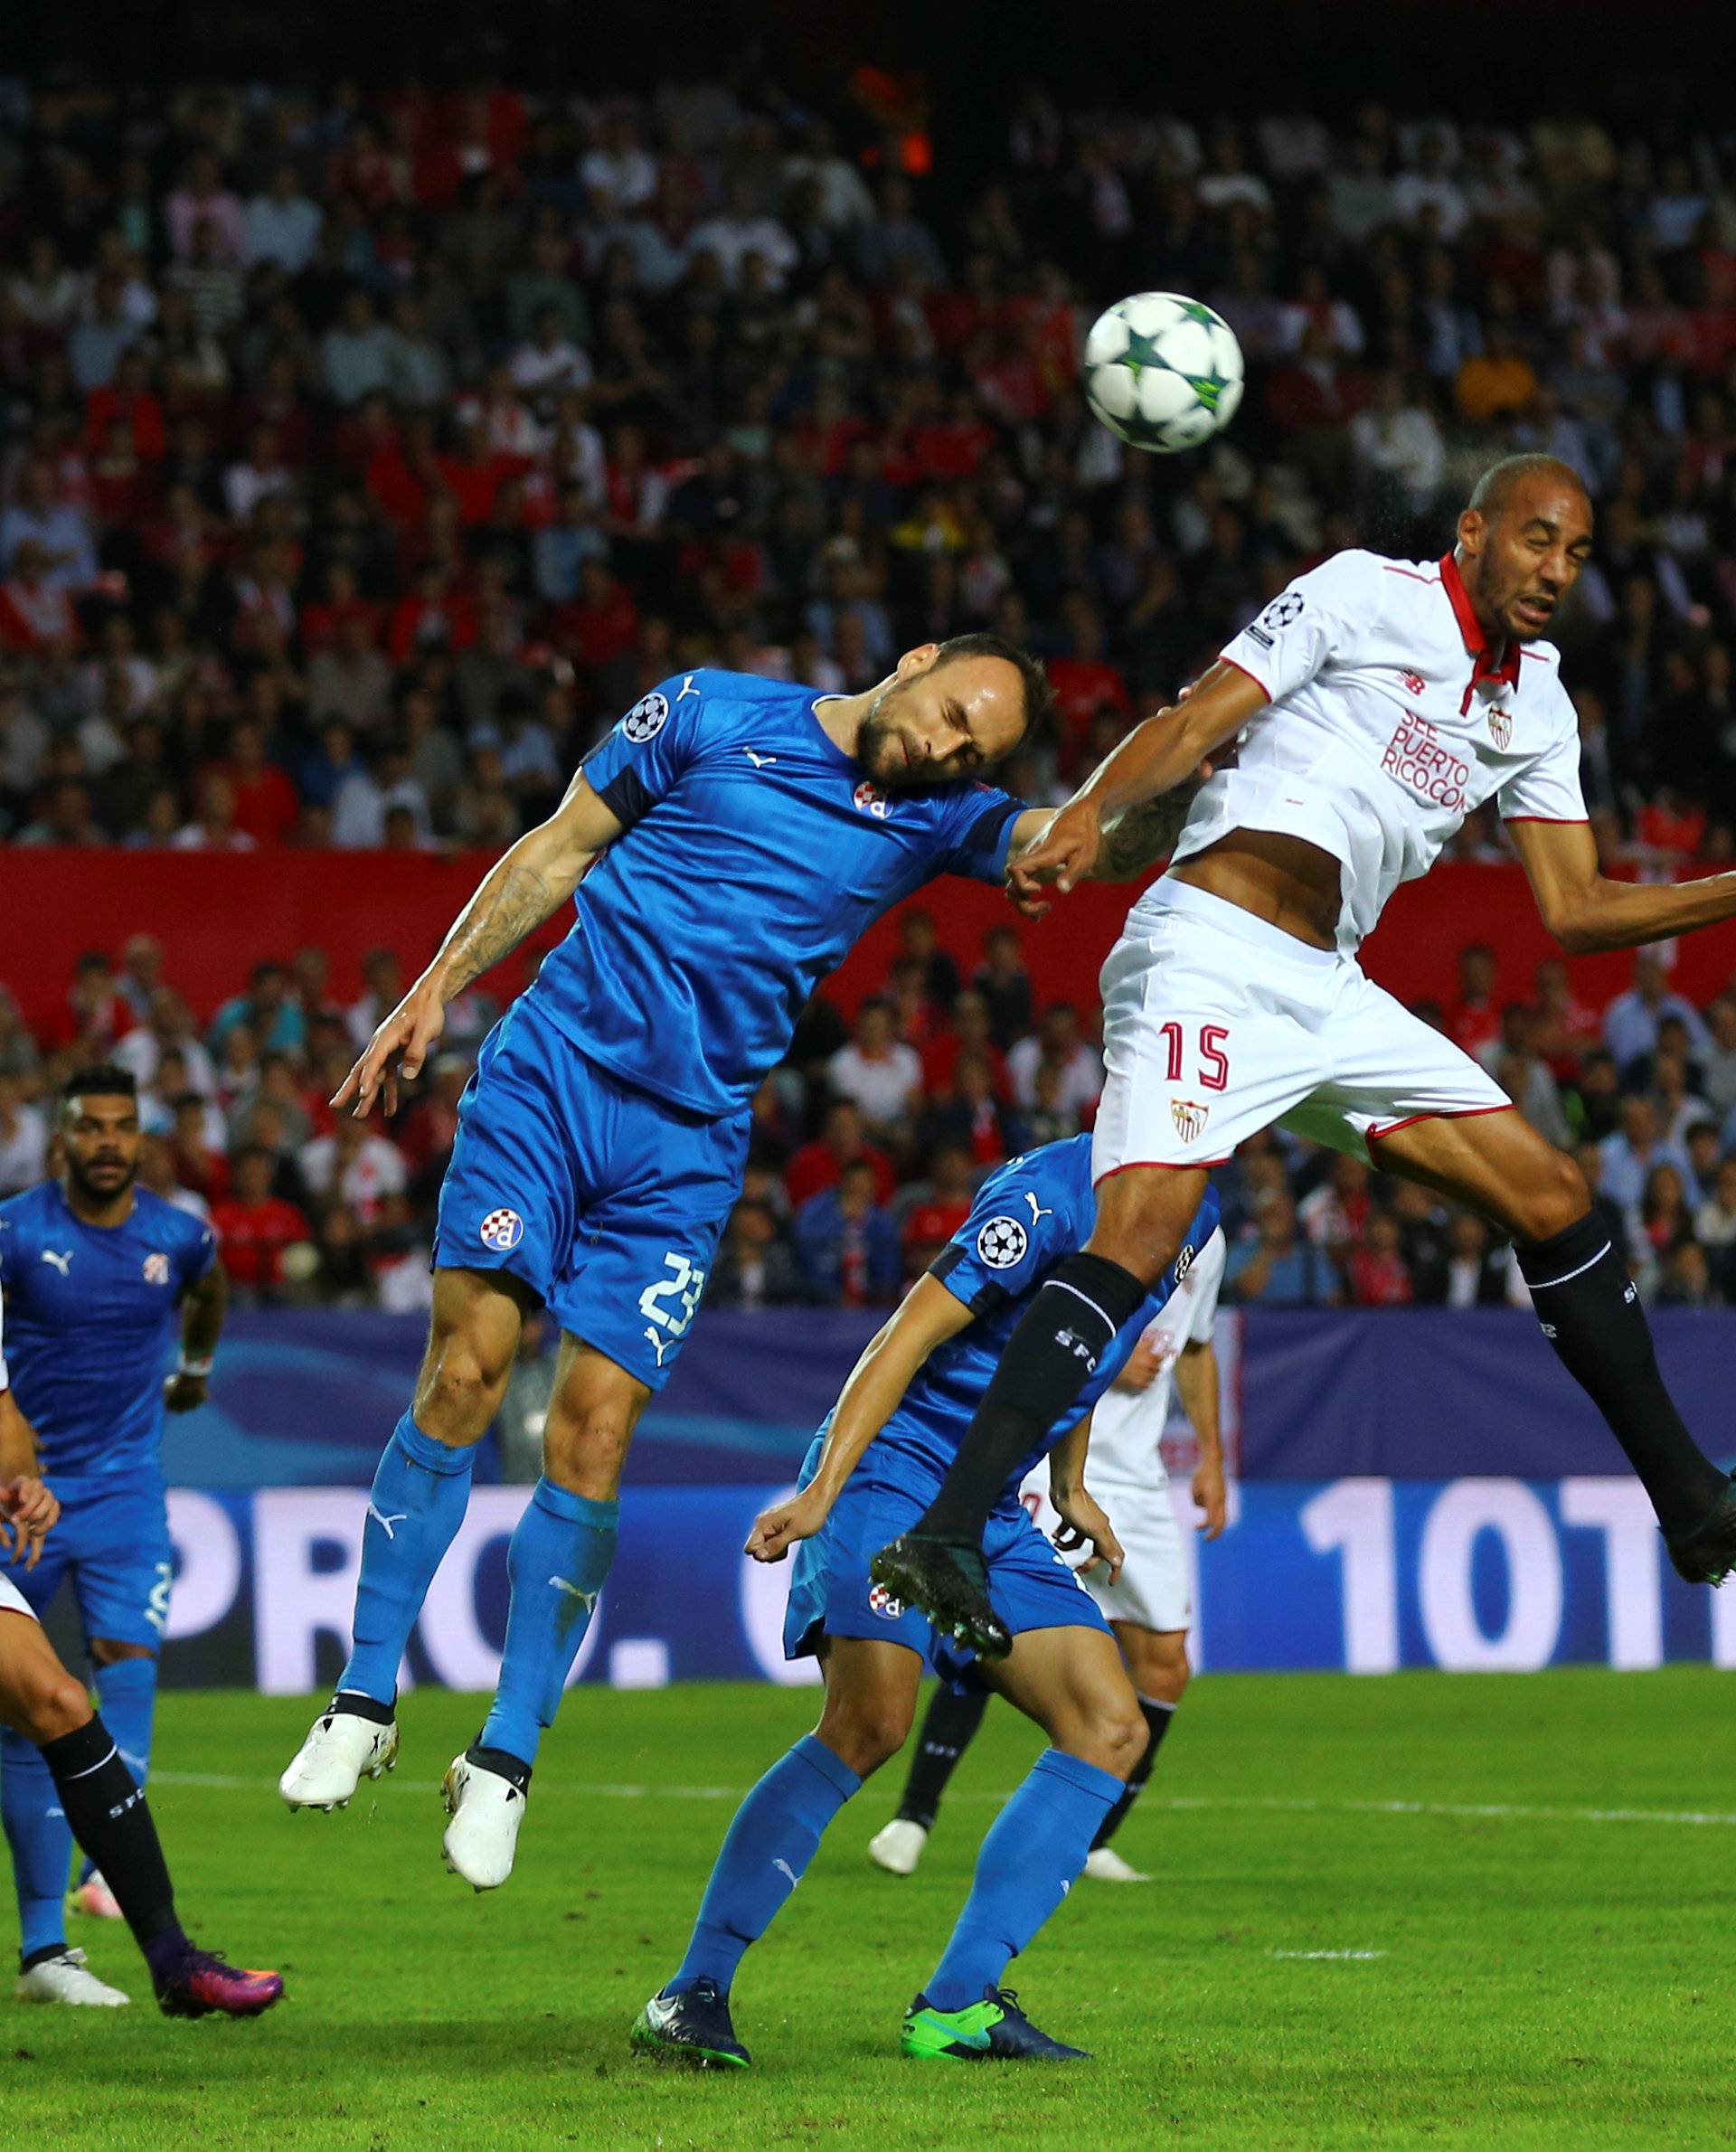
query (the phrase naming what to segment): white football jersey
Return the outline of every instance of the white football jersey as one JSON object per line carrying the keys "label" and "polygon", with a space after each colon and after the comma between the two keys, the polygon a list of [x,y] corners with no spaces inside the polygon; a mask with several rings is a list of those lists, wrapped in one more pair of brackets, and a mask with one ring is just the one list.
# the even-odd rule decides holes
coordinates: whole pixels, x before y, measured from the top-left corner
{"label": "white football jersey", "polygon": [[1087,1487],[1094,1490],[1109,1486],[1161,1488],[1167,1479],[1160,1445],[1170,1414],[1174,1366],[1184,1345],[1211,1340],[1227,1257],[1226,1237],[1219,1227],[1196,1255],[1186,1274],[1140,1340],[1160,1355],[1160,1373],[1144,1391],[1108,1390],[1093,1410],[1086,1477]]}
{"label": "white football jersey", "polygon": [[1283,832],[1314,844],[1343,863],[1339,949],[1349,955],[1372,930],[1394,888],[1426,873],[1468,814],[1495,796],[1505,818],[1584,822],[1577,716],[1559,677],[1559,651],[1546,641],[1489,648],[1451,553],[1439,562],[1402,562],[1358,549],[1339,553],[1297,579],[1223,648],[1222,658],[1254,678],[1271,699],[1241,735],[1237,766],[1216,773],[1199,792],[1175,851],[1177,861],[1198,853],[1239,827]]}

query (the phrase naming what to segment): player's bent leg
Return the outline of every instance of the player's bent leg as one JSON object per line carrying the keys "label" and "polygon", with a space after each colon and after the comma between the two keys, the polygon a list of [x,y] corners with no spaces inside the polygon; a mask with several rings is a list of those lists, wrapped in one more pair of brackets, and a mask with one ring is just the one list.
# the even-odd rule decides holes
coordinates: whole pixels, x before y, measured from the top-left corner
{"label": "player's bent leg", "polygon": [[125,2006],[130,1997],[89,1971],[83,1952],[68,1949],[64,1923],[64,1903],[73,1839],[59,1802],[52,1772],[42,1754],[42,1745],[73,1732],[90,1718],[90,1702],[81,1684],[62,1666],[36,1621],[25,1613],[0,1612],[0,1719],[7,1730],[0,1741],[0,1809],[12,1857],[20,1918],[20,1976],[15,1994],[20,2001],[103,2007]]}
{"label": "player's bent leg", "polygon": [[976,1687],[961,1693],[942,1680],[929,1701],[896,1816],[871,1839],[868,1850],[873,1864],[890,1874],[908,1876],[917,1868],[951,1776],[980,1727],[989,1700],[986,1690]]}
{"label": "player's bent leg", "polygon": [[1470,1118],[1422,1119],[1373,1139],[1370,1147],[1382,1168],[1401,1173],[1483,1210],[1515,1235],[1517,1258],[1541,1325],[1561,1363],[1591,1398],[1624,1449],[1654,1505],[1673,1563],[1686,1581],[1719,1583],[1736,1564],[1736,1485],[1704,1456],[1680,1418],[1659,1371],[1646,1318],[1621,1251],[1599,1226],[1579,1168],[1513,1111]]}
{"label": "player's bent leg", "polygon": [[[231,1968],[219,1955],[196,1949],[175,1914],[172,1883],[145,1795],[134,1780],[107,1725],[92,1710],[84,1687],[62,1666],[36,1621],[27,1615],[0,1609],[0,1723],[40,1750],[74,1839],[109,1879],[137,1944],[146,1959],[159,2005],[167,2015],[256,2015],[279,1999],[284,1987],[278,1974]],[[51,1978],[59,1992],[30,1995],[34,1999],[115,2006],[128,1998],[91,1980],[80,1952],[69,1952],[65,1970]],[[26,1973],[20,1988],[43,1972],[40,1966]]]}
{"label": "player's bent leg", "polygon": [[899,1598],[921,1609],[942,1633],[989,1660],[1005,1656],[1011,1638],[989,1608],[980,1544],[989,1511],[1021,1461],[1039,1449],[1044,1433],[1073,1403],[1099,1359],[1142,1303],[1152,1282],[1174,1261],[1207,1184],[1204,1168],[1136,1165],[1112,1173],[1099,1184],[1097,1225],[1084,1250],[1059,1263],[1034,1296],[1011,1338],[934,1500],[913,1529],[875,1557],[872,1573]]}
{"label": "player's bent leg", "polygon": [[1123,1883],[1146,1882],[1152,1878],[1133,1866],[1109,1844],[1151,1777],[1159,1749],[1169,1730],[1190,1676],[1185,1630],[1155,1630],[1135,1622],[1115,1621],[1111,1625],[1146,1726],[1146,1745],[1118,1799],[1099,1827],[1083,1871],[1092,1880]]}
{"label": "player's bent leg", "polygon": [[747,2066],[749,2054],[735,2035],[729,2014],[730,1990],[741,1958],[769,1925],[802,1878],[828,1825],[866,1777],[902,1744],[913,1718],[922,1663],[914,1650],[882,1639],[834,1638],[825,1647],[826,1702],[816,1731],[797,1742],[760,1779],[731,1823],[704,1893],[686,1953],[674,1977],[646,2005],[631,2033],[633,2047],[649,2054],[705,2065]]}
{"label": "player's bent leg", "polygon": [[634,1429],[650,1393],[648,1386],[605,1354],[568,1334],[562,1339],[544,1437],[544,1469],[513,1534],[508,1552],[509,1609],[497,1695],[476,1741],[450,1767],[442,1789],[450,1821],[442,1843],[446,1866],[478,1890],[496,1888],[510,1876],[534,1763],[612,1563],[617,1536],[618,1485]]}
{"label": "player's bent leg", "polygon": [[429,1336],[411,1408],[398,1423],[373,1478],[364,1528],[351,1654],[333,1698],[279,1780],[279,1794],[293,1809],[345,1807],[363,1776],[376,1778],[394,1766],[400,1742],[394,1713],[399,1667],[428,1589],[467,1507],[474,1449],[498,1409],[516,1352],[524,1309],[536,1300],[529,1287],[509,1272],[453,1269],[437,1270]]}
{"label": "player's bent leg", "polygon": [[1051,1741],[984,1839],[969,1895],[937,1968],[906,2016],[903,2052],[929,2059],[1071,2060],[1084,2053],[1054,2041],[1033,2027],[1000,1985],[1006,1965],[1027,1946],[1081,1873],[1094,1836],[1140,1754],[1146,1730],[1113,1638],[1101,1628],[1071,1627],[1021,1631],[1007,1659],[984,1670],[986,1680],[1046,1731]]}
{"label": "player's bent leg", "polygon": [[[95,1635],[89,1646],[99,1709],[137,1783],[143,1786],[147,1780],[154,1724],[157,1668],[156,1654],[149,1645]],[[66,1901],[68,1912],[91,1918],[120,1920],[121,1909],[99,1871],[88,1862]]]}

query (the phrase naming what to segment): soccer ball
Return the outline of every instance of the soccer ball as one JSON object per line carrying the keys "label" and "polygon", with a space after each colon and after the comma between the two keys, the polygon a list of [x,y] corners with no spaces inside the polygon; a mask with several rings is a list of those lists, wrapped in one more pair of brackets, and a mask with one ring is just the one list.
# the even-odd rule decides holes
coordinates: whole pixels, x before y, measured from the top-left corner
{"label": "soccer ball", "polygon": [[1103,424],[1127,444],[1156,453],[1173,453],[1198,446],[1230,421],[1243,394],[1243,358],[1235,335],[1219,315],[1197,300],[1178,294],[1148,292],[1124,297],[1101,315],[1090,331],[1084,352],[1084,390],[1092,411]]}

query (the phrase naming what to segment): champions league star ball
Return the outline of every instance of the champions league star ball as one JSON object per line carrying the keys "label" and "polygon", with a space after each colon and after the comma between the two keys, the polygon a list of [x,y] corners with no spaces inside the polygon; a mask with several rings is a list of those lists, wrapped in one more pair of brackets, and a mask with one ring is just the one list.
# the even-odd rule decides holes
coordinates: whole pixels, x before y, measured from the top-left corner
{"label": "champions league star ball", "polygon": [[1088,401],[1101,422],[1127,444],[1155,453],[1174,453],[1200,445],[1229,422],[1243,396],[1243,358],[1236,337],[1219,314],[1198,301],[1178,294],[1148,292],[1125,297],[1099,316],[1085,343],[1083,383]]}

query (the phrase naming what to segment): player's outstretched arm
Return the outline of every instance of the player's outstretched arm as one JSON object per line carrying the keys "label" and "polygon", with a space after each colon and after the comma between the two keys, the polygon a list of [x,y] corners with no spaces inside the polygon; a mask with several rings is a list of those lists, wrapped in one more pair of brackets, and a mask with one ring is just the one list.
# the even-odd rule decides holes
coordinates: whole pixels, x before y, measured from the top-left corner
{"label": "player's outstretched arm", "polygon": [[1640,946],[1736,917],[1736,873],[1726,873],[1676,884],[1643,884],[1610,880],[1600,873],[1595,840],[1588,825],[1516,819],[1507,825],[1545,925],[1567,953],[1575,955]]}
{"label": "player's outstretched arm", "polygon": [[762,1513],[754,1522],[744,1552],[765,1563],[782,1560],[795,1543],[814,1536],[823,1526],[836,1498],[867,1448],[901,1403],[911,1380],[932,1352],[975,1320],[971,1309],[932,1276],[923,1276],[864,1350],[842,1390],[816,1476],[798,1494]]}
{"label": "player's outstretched arm", "polygon": [[181,1301],[181,1340],[178,1364],[165,1390],[165,1409],[177,1414],[196,1409],[207,1401],[210,1375],[227,1307],[227,1274],[221,1260],[213,1258],[203,1276],[186,1290]]}
{"label": "player's outstretched arm", "polygon": [[1144,722],[1113,751],[1052,820],[1046,835],[1009,868],[1009,887],[1016,901],[1049,883],[1063,893],[1094,873],[1108,828],[1122,816],[1194,778],[1216,750],[1242,730],[1269,699],[1264,689],[1246,673],[1221,660],[1207,670],[1184,702]]}
{"label": "player's outstretched arm", "polygon": [[1221,1536],[1227,1521],[1227,1496],[1220,1419],[1220,1370],[1212,1341],[1194,1339],[1184,1345],[1175,1364],[1175,1377],[1177,1393],[1195,1434],[1201,1458],[1193,1477],[1192,1492],[1195,1505],[1203,1512],[1203,1534],[1208,1542]]}
{"label": "player's outstretched arm", "polygon": [[1093,1551],[1090,1559],[1080,1566],[1080,1573],[1088,1574],[1102,1563],[1108,1565],[1108,1581],[1112,1585],[1118,1578],[1126,1556],[1107,1515],[1086,1487],[1084,1477],[1092,1416],[1087,1412],[1050,1452],[1050,1498],[1062,1523],[1054,1535],[1054,1545],[1062,1552],[1071,1552],[1090,1543]]}
{"label": "player's outstretched arm", "polygon": [[388,1111],[396,1111],[398,1079],[419,1075],[432,1044],[443,1028],[446,1005],[509,953],[571,896],[585,871],[606,846],[622,834],[622,824],[590,788],[582,772],[576,774],[556,814],[525,834],[505,854],[458,916],[427,969],[383,1022],[331,1101],[339,1107],[353,1100],[355,1118],[364,1118],[382,1091]]}

